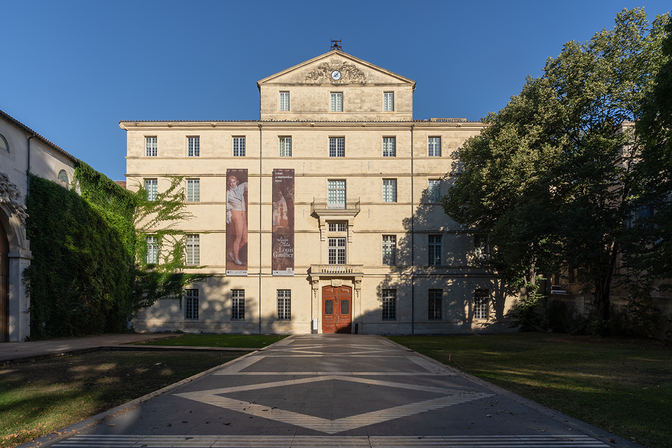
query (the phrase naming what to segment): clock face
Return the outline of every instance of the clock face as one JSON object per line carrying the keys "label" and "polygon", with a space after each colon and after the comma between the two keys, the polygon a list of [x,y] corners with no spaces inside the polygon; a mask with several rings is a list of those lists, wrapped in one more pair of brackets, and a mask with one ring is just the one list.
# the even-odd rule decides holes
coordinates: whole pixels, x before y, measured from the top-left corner
{"label": "clock face", "polygon": [[337,80],[339,80],[341,78],[341,74],[340,71],[336,70],[334,70],[331,74],[332,79]]}

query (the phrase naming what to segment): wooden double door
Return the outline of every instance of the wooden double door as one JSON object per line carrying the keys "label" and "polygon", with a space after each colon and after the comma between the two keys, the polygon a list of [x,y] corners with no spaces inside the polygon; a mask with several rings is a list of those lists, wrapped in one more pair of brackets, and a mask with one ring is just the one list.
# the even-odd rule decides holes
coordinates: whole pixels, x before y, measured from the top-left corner
{"label": "wooden double door", "polygon": [[352,288],[345,286],[338,287],[328,286],[322,287],[322,333],[351,333],[352,323]]}

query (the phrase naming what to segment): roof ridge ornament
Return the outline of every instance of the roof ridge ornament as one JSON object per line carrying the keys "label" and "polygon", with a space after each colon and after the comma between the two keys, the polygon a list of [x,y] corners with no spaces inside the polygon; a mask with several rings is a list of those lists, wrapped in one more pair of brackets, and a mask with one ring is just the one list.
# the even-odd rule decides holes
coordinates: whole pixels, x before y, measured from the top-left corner
{"label": "roof ridge ornament", "polygon": [[331,44],[330,51],[335,50],[344,51],[342,50],[341,39],[335,40],[336,39],[331,39]]}

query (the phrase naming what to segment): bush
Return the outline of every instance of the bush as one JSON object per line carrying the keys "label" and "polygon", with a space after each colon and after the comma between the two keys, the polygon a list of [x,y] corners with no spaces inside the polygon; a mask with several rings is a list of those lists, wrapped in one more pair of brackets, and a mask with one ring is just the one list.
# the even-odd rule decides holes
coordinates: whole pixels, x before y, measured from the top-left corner
{"label": "bush", "polygon": [[640,337],[653,337],[661,318],[661,311],[653,305],[652,297],[638,297],[630,298],[626,308],[627,312],[628,330],[632,335]]}
{"label": "bush", "polygon": [[521,331],[538,331],[542,326],[544,322],[544,316],[538,312],[539,300],[542,296],[537,294],[533,294],[524,297],[519,301],[517,302],[509,313],[507,313],[507,317],[513,320],[509,326],[509,328],[520,328]]}
{"label": "bush", "polygon": [[568,306],[562,301],[557,299],[553,299],[548,306],[546,310],[546,327],[551,331],[557,333],[567,333],[569,329],[569,325]]}

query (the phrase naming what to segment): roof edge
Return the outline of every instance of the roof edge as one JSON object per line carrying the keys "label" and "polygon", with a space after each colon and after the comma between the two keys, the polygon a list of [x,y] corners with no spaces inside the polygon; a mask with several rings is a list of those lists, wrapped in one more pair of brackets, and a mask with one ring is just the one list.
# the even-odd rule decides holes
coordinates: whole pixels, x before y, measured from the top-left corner
{"label": "roof edge", "polygon": [[0,109],[0,116],[15,126],[19,128],[26,133],[30,134],[44,143],[49,146],[56,151],[69,158],[74,162],[82,162],[80,160],[57,145],[52,142],[22,123],[12,117]]}

